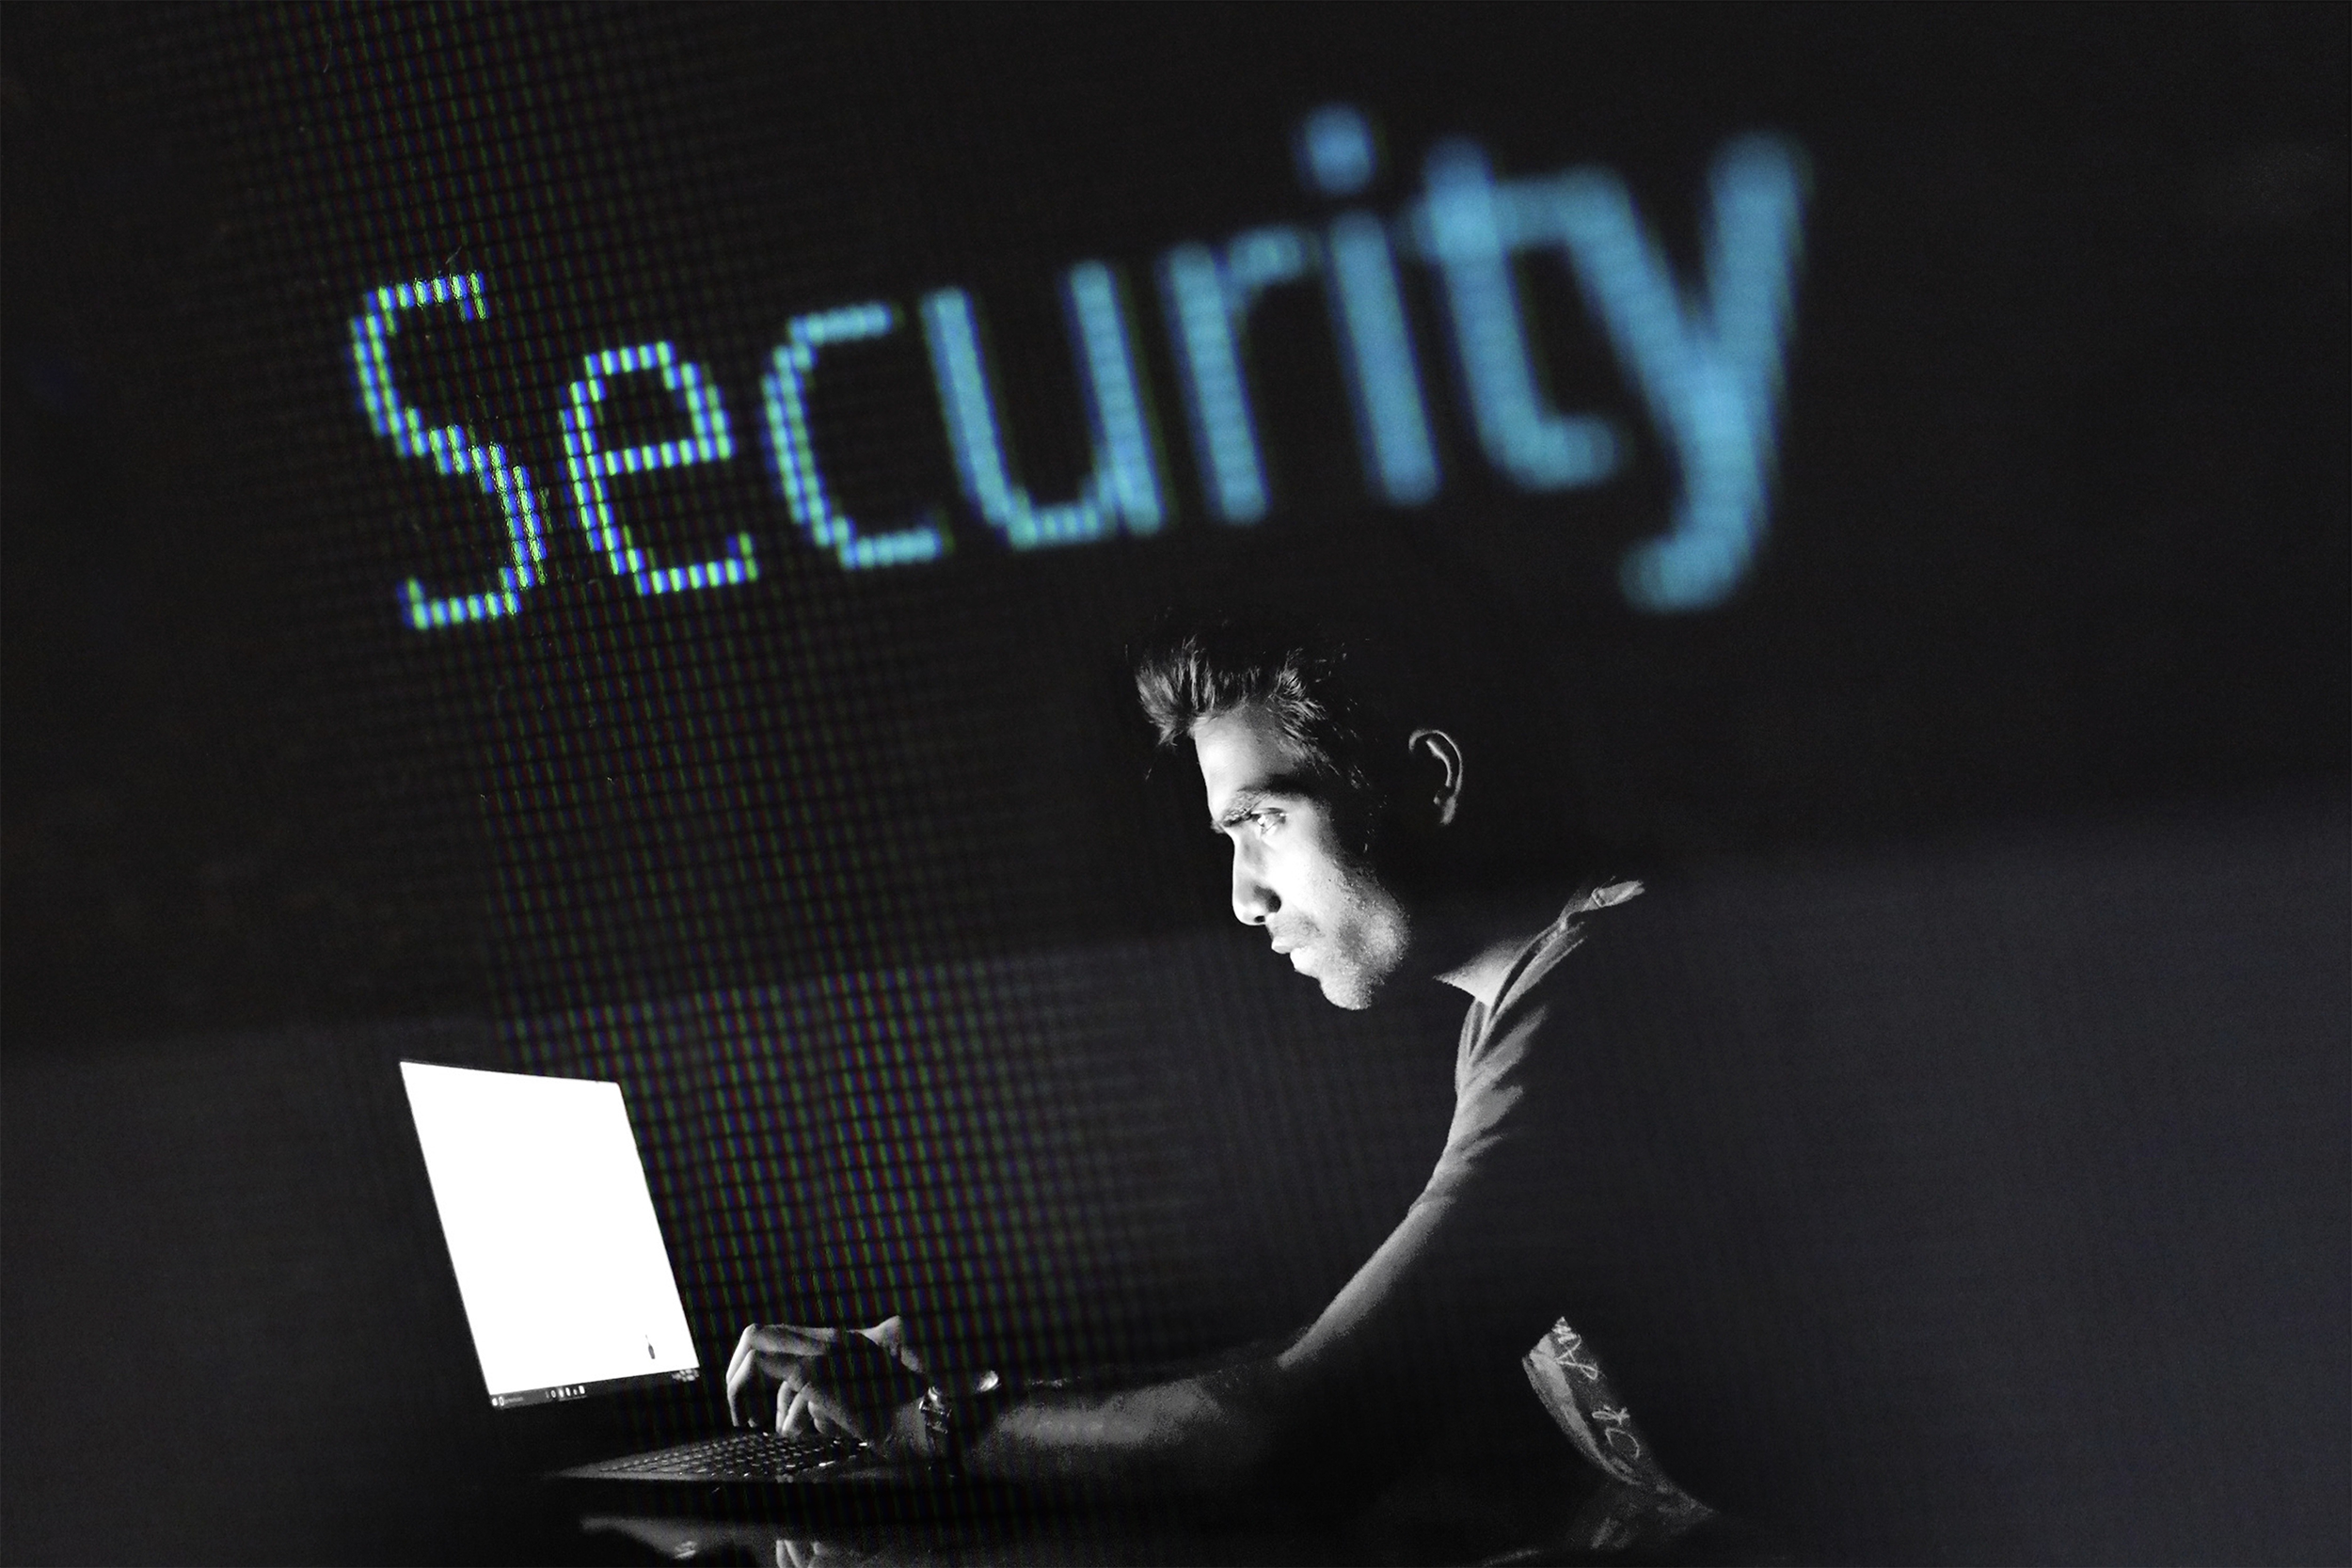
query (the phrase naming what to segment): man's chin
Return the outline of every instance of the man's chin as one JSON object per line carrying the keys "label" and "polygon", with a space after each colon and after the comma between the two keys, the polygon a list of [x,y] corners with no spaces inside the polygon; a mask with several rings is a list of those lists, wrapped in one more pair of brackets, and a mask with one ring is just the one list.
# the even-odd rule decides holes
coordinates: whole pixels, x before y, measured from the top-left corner
{"label": "man's chin", "polygon": [[1315,947],[1294,950],[1291,955],[1292,967],[1303,977],[1314,981],[1328,1004],[1344,1010],[1364,1010],[1378,1005],[1396,974],[1394,968],[1373,963],[1337,961],[1337,956],[1319,943]]}
{"label": "man's chin", "polygon": [[1327,1001],[1335,1006],[1344,1010],[1366,1010],[1375,1006],[1384,987],[1378,982],[1356,975],[1327,977],[1316,976],[1316,982]]}

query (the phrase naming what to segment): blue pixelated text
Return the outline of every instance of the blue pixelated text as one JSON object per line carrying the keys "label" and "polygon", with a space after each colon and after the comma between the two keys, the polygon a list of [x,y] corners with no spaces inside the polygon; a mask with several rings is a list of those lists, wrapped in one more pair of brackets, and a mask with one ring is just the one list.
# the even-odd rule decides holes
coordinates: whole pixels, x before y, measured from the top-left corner
{"label": "blue pixelated text", "polygon": [[948,549],[949,536],[933,513],[907,528],[867,535],[830,499],[816,457],[808,411],[808,389],[820,348],[884,337],[899,327],[899,313],[888,303],[875,302],[797,318],[787,325],[785,342],[774,350],[771,373],[762,380],[768,435],[778,481],[792,515],[818,547],[831,551],[846,569],[885,566],[935,560]]}
{"label": "blue pixelated text", "polygon": [[[616,576],[627,578],[642,594],[711,588],[748,581],[757,576],[754,541],[749,532],[733,536],[722,557],[690,565],[662,566],[653,562],[617,517],[610,483],[613,478],[731,459],[735,451],[718,388],[695,363],[678,360],[670,342],[661,341],[587,356],[581,379],[571,384],[560,416],[568,475],[580,523]],[[611,378],[632,374],[656,374],[687,412],[691,431],[690,437],[614,450],[599,447],[598,412]]]}
{"label": "blue pixelated text", "polygon": [[420,630],[514,614],[521,610],[522,594],[536,584],[545,554],[540,500],[527,470],[510,461],[501,446],[478,440],[461,425],[426,428],[421,416],[400,398],[391,371],[389,346],[403,313],[428,307],[453,305],[462,320],[478,320],[485,309],[482,280],[477,274],[421,280],[374,290],[351,324],[352,351],[363,407],[373,430],[405,457],[431,459],[443,475],[470,475],[485,491],[498,499],[506,528],[509,563],[500,570],[495,589],[434,597],[416,578],[403,583],[399,597],[409,625]]}
{"label": "blue pixelated text", "polygon": [[[1391,215],[1351,205],[1314,224],[1280,223],[1168,246],[1152,267],[1203,511],[1217,525],[1257,524],[1277,510],[1249,373],[1252,310],[1272,289],[1314,287],[1327,304],[1369,495],[1394,508],[1427,504],[1444,484],[1404,268],[1416,262],[1432,282],[1468,423],[1484,460],[1514,488],[1543,494],[1607,483],[1629,463],[1628,433],[1602,411],[1554,406],[1518,291],[1523,267],[1562,265],[1676,467],[1677,495],[1661,531],[1626,553],[1619,580],[1630,604],[1659,613],[1722,604],[1746,578],[1768,529],[1806,194],[1800,153],[1783,139],[1751,135],[1727,143],[1712,164],[1700,214],[1705,239],[1697,277],[1680,277],[1618,177],[1603,167],[1502,177],[1475,142],[1442,140],[1422,159],[1421,191]],[[1004,409],[1009,396],[986,351],[979,302],[956,286],[930,291],[914,306],[959,494],[973,517],[1016,552],[1160,533],[1177,515],[1152,408],[1136,316],[1117,266],[1093,259],[1068,267],[1059,282],[1092,466],[1071,496],[1041,499],[1023,479]],[[754,532],[735,531],[711,558],[685,564],[657,562],[623,520],[629,485],[667,469],[732,460],[736,452],[719,384],[665,341],[590,354],[554,410],[574,511],[592,550],[642,594],[714,590],[758,578]],[[526,468],[458,424],[430,427],[396,390],[389,346],[405,313],[440,306],[471,322],[487,310],[481,277],[426,277],[372,291],[350,327],[362,411],[397,453],[471,479],[501,504],[507,561],[487,589],[436,595],[412,578],[398,590],[405,619],[421,631],[516,614],[541,576],[546,551],[542,499]],[[850,516],[821,470],[810,411],[822,357],[902,330],[900,306],[877,299],[790,317],[760,379],[764,436],[778,492],[801,535],[842,568],[860,571],[940,562],[953,547],[945,503],[870,527]],[[1303,185],[1325,199],[1359,198],[1381,178],[1380,142],[1360,110],[1333,103],[1305,117],[1294,146]],[[678,437],[615,449],[602,445],[598,414],[612,378],[657,376],[685,417]]]}

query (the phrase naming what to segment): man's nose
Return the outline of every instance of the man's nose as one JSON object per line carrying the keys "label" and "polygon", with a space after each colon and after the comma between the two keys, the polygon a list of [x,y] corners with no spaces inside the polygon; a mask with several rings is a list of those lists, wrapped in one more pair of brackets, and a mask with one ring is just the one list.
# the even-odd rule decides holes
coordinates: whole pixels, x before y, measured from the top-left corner
{"label": "man's nose", "polygon": [[1233,860],[1231,890],[1232,909],[1236,919],[1246,925],[1257,926],[1264,924],[1271,913],[1280,907],[1279,898],[1244,854],[1237,852]]}

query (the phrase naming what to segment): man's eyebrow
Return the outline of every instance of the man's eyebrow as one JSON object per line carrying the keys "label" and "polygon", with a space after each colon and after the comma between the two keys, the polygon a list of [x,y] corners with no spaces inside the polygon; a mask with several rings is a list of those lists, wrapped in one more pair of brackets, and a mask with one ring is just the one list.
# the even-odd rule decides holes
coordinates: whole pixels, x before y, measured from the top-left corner
{"label": "man's eyebrow", "polygon": [[1252,788],[1237,792],[1222,812],[1212,815],[1210,824],[1212,833],[1221,835],[1248,816],[1263,797],[1263,789]]}
{"label": "man's eyebrow", "polygon": [[1311,786],[1304,776],[1281,775],[1236,791],[1223,812],[1212,816],[1211,832],[1221,835],[1269,799],[1303,799],[1311,793]]}

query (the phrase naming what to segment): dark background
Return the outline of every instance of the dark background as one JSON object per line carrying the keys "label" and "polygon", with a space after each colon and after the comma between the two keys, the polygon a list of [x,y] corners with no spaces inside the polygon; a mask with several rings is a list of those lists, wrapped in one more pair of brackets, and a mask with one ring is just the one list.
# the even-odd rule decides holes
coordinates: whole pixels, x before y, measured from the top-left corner
{"label": "dark background", "polygon": [[[1233,927],[1181,758],[1157,773],[1120,689],[1120,652],[1160,606],[1232,582],[1305,596],[1397,597],[1400,557],[1487,578],[1528,627],[1576,738],[1557,787],[1613,861],[1681,869],[1790,935],[1772,971],[1727,977],[1807,997],[1814,1047],[1863,1056],[1890,1118],[1931,1062],[1963,1062],[2034,1104],[1974,1241],[1988,1259],[2104,1247],[2117,1292],[2155,1299],[2128,1383],[2189,1407],[2132,1535],[2068,1540],[2077,1556],[2329,1559],[2347,1550],[2347,717],[2345,24],[2342,9],[959,12],[11,9],[0,24],[0,521],[5,1486],[0,1548],[14,1560],[468,1556],[497,1512],[500,1445],[470,1361],[388,1064],[402,1053],[624,1078],[707,1362],[745,1317],[930,1309],[1003,1354],[1072,1361],[1192,1351],[1309,1316],[1409,1199],[1442,1132],[1453,1015],[1443,995],[1369,1018],[1334,1016]],[[1258,384],[1276,510],[1248,531],[1205,520],[1147,271],[1168,245],[1321,214],[1289,163],[1299,116],[1335,99],[1364,107],[1388,156],[1368,201],[1400,209],[1433,140],[1469,134],[1508,172],[1614,168],[1689,276],[1707,162],[1741,130],[1790,135],[1813,170],[1772,531],[1740,595],[1701,615],[1638,615],[1615,593],[1615,562],[1672,501],[1673,467],[1556,268],[1523,272],[1552,388],[1636,436],[1629,472],[1598,488],[1532,498],[1497,480],[1469,437],[1424,274],[1406,268],[1445,488],[1409,516],[1367,504],[1321,310],[1306,293],[1260,318]],[[1031,487],[1066,495],[1084,458],[1052,278],[1084,257],[1125,268],[1178,515],[1159,538],[1014,556],[965,514],[946,563],[850,577],[797,542],[758,452],[756,374],[787,316],[958,284],[981,302]],[[657,539],[754,529],[766,572],[747,588],[641,600],[578,546],[549,412],[583,353],[660,337],[717,375],[743,455],[628,493]],[[550,499],[550,581],[516,620],[420,635],[397,619],[394,585],[486,576],[489,503],[373,436],[350,382],[347,324],[367,289],[460,269],[485,277],[485,321],[404,325],[403,388],[527,461]],[[926,374],[906,335],[841,391],[827,466],[862,519],[953,493]]]}

